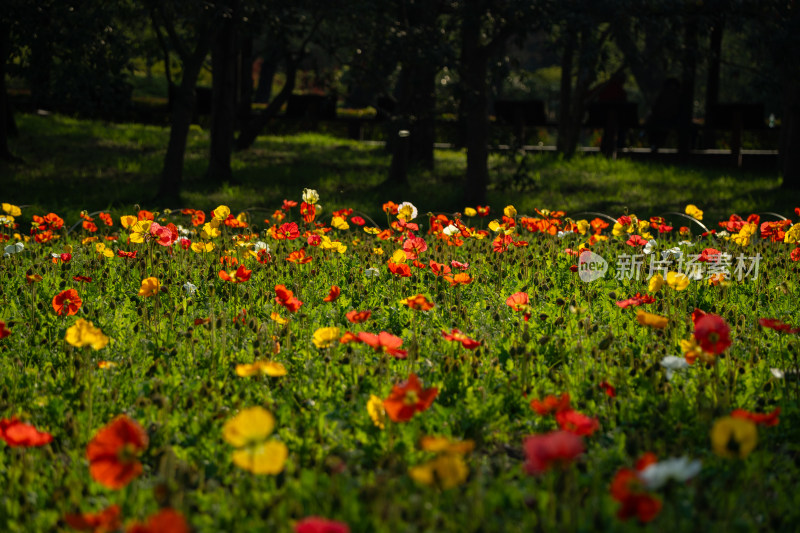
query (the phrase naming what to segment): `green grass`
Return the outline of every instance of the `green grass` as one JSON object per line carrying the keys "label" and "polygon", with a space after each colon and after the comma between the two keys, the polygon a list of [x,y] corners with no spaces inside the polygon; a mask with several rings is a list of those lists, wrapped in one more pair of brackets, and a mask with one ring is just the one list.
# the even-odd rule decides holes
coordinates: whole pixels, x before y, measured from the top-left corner
{"label": "green grass", "polygon": [[[407,187],[385,184],[390,158],[383,148],[315,133],[261,137],[251,150],[235,154],[232,164],[237,185],[216,184],[205,179],[208,143],[207,132],[193,126],[188,141],[184,178],[184,204],[208,210],[223,202],[238,210],[250,207],[271,208],[286,198],[295,198],[299,187],[317,188],[326,199],[325,208],[335,209],[348,206],[378,217],[380,204],[388,199],[412,201],[426,211],[451,212],[464,210],[462,178],[466,163],[464,151],[437,150],[435,171],[412,171]],[[687,202],[697,204],[713,219],[735,212],[745,216],[751,212],[777,211],[788,217],[794,204],[781,188],[778,174],[756,174],[732,170],[684,167],[619,159],[615,161],[592,155],[580,155],[567,162],[549,153],[529,154],[521,164],[504,153],[491,156],[489,202],[496,210],[513,202],[520,212],[531,213],[537,208],[562,209],[570,212],[601,211],[615,217],[626,210],[648,216],[671,211],[682,211]],[[83,209],[125,209],[134,204],[160,208],[155,196],[169,130],[153,126],[83,121],[56,115],[47,117],[23,115],[19,117],[21,135],[12,142],[12,151],[25,160],[23,165],[2,164],[5,197],[41,210],[75,214]]]}

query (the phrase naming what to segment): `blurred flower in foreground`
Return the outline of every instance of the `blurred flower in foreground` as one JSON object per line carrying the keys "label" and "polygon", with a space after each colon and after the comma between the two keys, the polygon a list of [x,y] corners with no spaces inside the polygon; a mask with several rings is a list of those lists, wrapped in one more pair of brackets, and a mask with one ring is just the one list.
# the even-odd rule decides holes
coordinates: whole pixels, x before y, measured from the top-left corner
{"label": "blurred flower in foreground", "polygon": [[710,434],[713,450],[718,456],[729,458],[744,458],[751,453],[757,444],[758,436],[756,426],[754,422],[746,418],[741,418],[729,416],[716,420],[711,430]]}
{"label": "blurred flower in foreground", "polygon": [[283,364],[278,362],[261,360],[250,364],[240,364],[236,366],[236,374],[242,377],[249,377],[258,374],[274,377],[278,377],[286,375],[287,371]]}
{"label": "blurred flower in foreground", "polygon": [[524,452],[526,457],[524,468],[527,473],[533,475],[538,475],[546,471],[554,464],[567,464],[571,462],[584,452],[584,443],[581,437],[567,431],[554,431],[546,434],[528,436],[523,443]]}
{"label": "blurred flower in foreground", "polygon": [[0,419],[0,440],[4,440],[9,447],[23,447],[42,446],[51,442],[53,438],[51,434],[37,430],[34,426],[21,422],[14,416],[9,419]]}
{"label": "blurred flower in foreground", "polygon": [[384,400],[383,405],[390,419],[394,422],[405,422],[411,419],[415,413],[427,410],[433,402],[438,393],[438,389],[434,387],[425,389],[422,388],[422,384],[419,380],[416,375],[412,373],[409,376],[408,380],[394,386],[388,397]]}
{"label": "blurred flower in foreground", "polygon": [[96,513],[68,514],[63,517],[64,521],[72,528],[81,531],[91,531],[95,533],[108,533],[119,530],[122,524],[120,507],[114,504],[101,511]]}
{"label": "blurred flower in foreground", "polygon": [[226,441],[237,448],[232,457],[234,463],[238,466],[255,474],[279,474],[284,468],[285,462],[288,456],[288,449],[284,443],[276,440],[268,440],[267,437],[272,433],[275,426],[275,420],[272,414],[261,407],[253,407],[240,411],[237,415],[226,422],[223,428],[223,436]]}
{"label": "blurred flower in foreground", "polygon": [[90,346],[95,350],[99,350],[103,348],[109,343],[109,339],[99,328],[95,327],[93,323],[79,318],[76,323],[67,329],[65,338],[67,342],[73,346],[78,347]]}
{"label": "blurred flower in foreground", "polygon": [[135,523],[126,529],[126,533],[189,533],[190,529],[185,519],[182,514],[172,509],[165,508],[148,518],[146,523]]}
{"label": "blurred flower in foreground", "polygon": [[303,519],[296,523],[294,527],[294,533],[350,533],[350,529],[348,525],[344,523],[314,516],[310,516]]}
{"label": "blurred flower in foreground", "polygon": [[149,277],[141,281],[141,287],[138,293],[139,296],[148,297],[152,296],[158,293],[161,289],[161,285],[159,281],[156,277]]}
{"label": "blurred flower in foreground", "polygon": [[385,429],[386,411],[383,404],[383,400],[377,396],[371,395],[367,403],[367,412],[375,426],[381,429]]}
{"label": "blurred flower in foreground", "polygon": [[124,414],[118,416],[107,425],[99,430],[88,444],[86,454],[90,464],[90,473],[93,479],[108,488],[119,489],[125,486],[133,479],[141,474],[143,470],[142,466],[136,457],[148,446],[148,436],[139,424]]}

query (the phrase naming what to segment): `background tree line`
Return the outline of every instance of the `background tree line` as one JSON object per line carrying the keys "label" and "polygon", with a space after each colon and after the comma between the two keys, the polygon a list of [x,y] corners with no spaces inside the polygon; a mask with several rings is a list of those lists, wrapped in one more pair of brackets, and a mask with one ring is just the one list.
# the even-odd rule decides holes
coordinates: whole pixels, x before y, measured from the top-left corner
{"label": "background tree line", "polygon": [[[8,101],[7,77],[25,80],[33,107],[92,116],[110,117],[129,106],[131,63],[134,58],[163,63],[169,85],[170,133],[157,197],[162,204],[179,202],[187,137],[198,99],[197,83],[204,68],[211,71],[208,177],[221,183],[232,180],[231,155],[234,150],[247,150],[289,100],[301,71],[319,57],[341,74],[349,93],[337,96],[352,105],[372,105],[388,115],[387,144],[392,156],[388,179],[402,184],[411,165],[432,169],[436,116],[450,110],[458,119],[459,144],[466,148],[465,199],[469,204],[484,203],[489,180],[488,157],[489,116],[492,99],[513,93],[508,80],[531,65],[554,66],[559,74],[557,94],[557,149],[568,158],[575,153],[587,109],[596,91],[617,75],[631,80],[646,106],[654,104],[666,80],[677,79],[676,114],[678,148],[685,153],[691,146],[692,120],[720,101],[722,72],[741,72],[738,96],[774,105],[781,128],[781,168],[786,186],[800,188],[800,63],[795,60],[800,49],[800,6],[793,0],[492,0],[329,0],[264,0],[138,0],[69,2],[8,0],[0,16],[0,158],[14,160],[6,141],[16,128]],[[280,74],[286,82],[273,94],[273,79]],[[253,101],[266,102],[254,112]],[[392,108],[381,108],[380,97]]]}

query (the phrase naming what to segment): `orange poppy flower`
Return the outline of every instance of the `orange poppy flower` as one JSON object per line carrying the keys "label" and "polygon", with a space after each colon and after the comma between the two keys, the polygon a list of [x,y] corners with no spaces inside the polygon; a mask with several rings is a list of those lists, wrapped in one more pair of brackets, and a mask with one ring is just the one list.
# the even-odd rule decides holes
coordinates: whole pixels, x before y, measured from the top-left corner
{"label": "orange poppy flower", "polygon": [[0,339],[10,336],[11,332],[11,330],[6,327],[6,323],[5,322],[0,320]]}
{"label": "orange poppy flower", "polygon": [[405,422],[411,419],[415,413],[427,410],[430,406],[438,393],[438,389],[434,387],[423,389],[421,383],[415,374],[409,374],[408,380],[398,385],[395,385],[388,397],[384,400],[383,404],[387,414],[393,422]]}
{"label": "orange poppy flower", "polygon": [[549,395],[542,401],[537,399],[533,399],[530,404],[531,408],[540,415],[546,415],[563,411],[570,410],[570,394],[565,392],[559,397]]}
{"label": "orange poppy flower", "polygon": [[580,436],[585,436],[592,435],[599,427],[599,422],[595,419],[570,409],[557,412],[555,416],[558,424],[561,429]]}
{"label": "orange poppy flower", "polygon": [[20,422],[15,416],[9,419],[0,419],[0,440],[4,440],[9,447],[23,447],[42,446],[52,441],[52,435],[45,432],[41,432],[31,425]]}
{"label": "orange poppy flower", "polygon": [[352,323],[362,323],[369,319],[371,315],[371,310],[359,311],[353,310],[346,313],[346,318]]}
{"label": "orange poppy flower", "polygon": [[411,275],[410,267],[404,263],[395,263],[390,260],[386,263],[391,273],[399,277],[410,277]]}
{"label": "orange poppy flower", "polygon": [[447,265],[430,260],[429,265],[433,274],[437,276],[441,275],[450,274],[451,268]]}
{"label": "orange poppy flower", "polygon": [[782,410],[778,407],[769,413],[756,413],[747,411],[743,409],[736,409],[729,415],[734,418],[742,418],[750,420],[757,425],[772,426],[778,425],[779,421],[779,415]]}
{"label": "orange poppy flower", "polygon": [[468,274],[464,272],[460,272],[453,276],[447,275],[442,278],[449,282],[451,286],[464,285],[468,284],[473,280]]}
{"label": "orange poppy flower", "polygon": [[305,249],[300,249],[289,254],[286,259],[287,261],[298,264],[305,264],[311,262],[313,258],[310,256],[306,256]]}
{"label": "orange poppy flower", "polygon": [[75,315],[82,305],[82,301],[75,289],[67,289],[54,296],[52,302],[52,306],[57,315]]}
{"label": "orange poppy flower", "polygon": [[283,285],[276,285],[275,288],[276,296],[275,301],[286,308],[290,312],[296,312],[302,305],[304,303],[294,296],[292,291],[288,289]]}
{"label": "orange poppy flower", "polygon": [[404,299],[400,301],[400,303],[406,305],[410,308],[416,310],[428,311],[434,307],[434,304],[430,301],[422,294],[417,294],[416,296],[412,296]]}
{"label": "orange poppy flower", "polygon": [[115,489],[120,489],[142,473],[142,466],[136,457],[148,446],[148,436],[139,424],[125,415],[119,415],[107,425],[98,431],[88,445],[86,454],[90,464],[90,473],[93,479],[108,488]]}
{"label": "orange poppy flower", "polygon": [[669,319],[666,317],[650,313],[641,310],[637,310],[637,318],[638,322],[642,325],[648,326],[660,329],[664,329],[668,325]]}
{"label": "orange poppy flower", "polygon": [[146,523],[134,523],[126,529],[126,533],[160,533],[164,532],[175,533],[189,533],[190,528],[182,514],[172,509],[166,508],[148,518]]}
{"label": "orange poppy flower", "polygon": [[511,307],[515,311],[522,311],[528,309],[529,303],[529,297],[527,293],[523,292],[518,292],[513,294],[506,299],[506,304]]}
{"label": "orange poppy flower", "polygon": [[81,531],[90,531],[94,533],[107,533],[119,530],[122,524],[120,507],[115,504],[97,513],[70,514],[64,515],[64,521],[72,528]]}
{"label": "orange poppy flower", "polygon": [[322,300],[325,302],[332,302],[336,300],[340,295],[341,291],[339,287],[335,285],[332,285],[329,294]]}

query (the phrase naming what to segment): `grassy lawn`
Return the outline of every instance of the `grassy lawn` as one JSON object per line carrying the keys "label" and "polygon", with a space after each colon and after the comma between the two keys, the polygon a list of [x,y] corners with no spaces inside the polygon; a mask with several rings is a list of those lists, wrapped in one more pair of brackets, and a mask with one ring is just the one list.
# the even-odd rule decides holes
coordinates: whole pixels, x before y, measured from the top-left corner
{"label": "grassy lawn", "polygon": [[[184,204],[208,210],[223,202],[235,209],[269,208],[296,194],[298,186],[317,188],[332,209],[348,206],[378,218],[382,216],[377,207],[388,198],[411,201],[428,212],[463,211],[461,179],[465,166],[464,151],[436,150],[436,169],[432,172],[411,172],[408,187],[384,184],[391,157],[380,147],[313,133],[260,137],[253,149],[234,155],[233,167],[237,185],[218,184],[205,180],[208,140],[207,132],[193,126],[189,139],[184,174]],[[626,211],[650,215],[682,210],[687,203],[698,203],[712,219],[736,212],[745,216],[751,212],[775,211],[788,217],[793,202],[780,188],[777,174],[756,174],[724,169],[681,167],[621,159],[613,161],[594,155],[580,155],[567,162],[547,152],[514,159],[501,153],[491,156],[489,204],[496,209],[513,202],[521,212],[532,213],[535,208],[561,209],[569,212],[600,211],[615,217]],[[6,188],[19,203],[75,216],[81,209],[122,209],[135,204],[162,208],[154,198],[169,131],[160,127],[129,124],[114,124],[77,120],[55,115],[47,117],[23,115],[19,118],[21,135],[12,142],[12,151],[24,159],[26,164],[0,167]]]}

